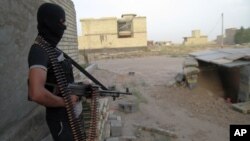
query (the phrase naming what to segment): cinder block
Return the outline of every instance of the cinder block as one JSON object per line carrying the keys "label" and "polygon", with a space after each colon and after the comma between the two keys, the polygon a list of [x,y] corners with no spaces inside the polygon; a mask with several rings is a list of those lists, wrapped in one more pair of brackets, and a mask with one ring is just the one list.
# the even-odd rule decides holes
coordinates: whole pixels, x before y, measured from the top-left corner
{"label": "cinder block", "polygon": [[117,137],[122,135],[122,122],[117,120],[112,120],[110,124],[111,132],[111,137]]}
{"label": "cinder block", "polygon": [[117,120],[120,121],[121,121],[121,116],[117,116]]}
{"label": "cinder block", "polygon": [[138,108],[137,107],[136,103],[132,102],[122,102],[124,103],[119,103],[119,110],[127,113],[131,113],[136,112]]}
{"label": "cinder block", "polygon": [[111,123],[115,124],[117,121],[122,122],[121,120],[121,116],[116,116],[118,115],[111,114],[110,116],[109,114],[108,120],[108,124],[109,122],[111,126]]}
{"label": "cinder block", "polygon": [[117,115],[111,114],[110,114],[108,118],[108,120],[111,120],[109,121],[113,120],[117,120]]}

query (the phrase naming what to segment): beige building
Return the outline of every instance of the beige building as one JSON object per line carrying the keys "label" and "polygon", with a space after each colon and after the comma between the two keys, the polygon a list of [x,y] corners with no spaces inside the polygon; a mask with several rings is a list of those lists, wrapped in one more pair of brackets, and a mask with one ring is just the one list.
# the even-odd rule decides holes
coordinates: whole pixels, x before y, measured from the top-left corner
{"label": "beige building", "polygon": [[208,42],[208,37],[203,35],[201,35],[200,30],[193,30],[192,32],[192,36],[190,37],[184,37],[184,39],[183,44],[186,45],[200,45],[207,44]]}
{"label": "beige building", "polygon": [[119,20],[115,17],[106,18],[94,19],[82,19],[80,20],[82,28],[82,35],[78,37],[79,49],[90,49],[111,48],[136,47],[146,47],[147,45],[147,36],[146,21],[146,17],[138,17],[134,14],[123,14],[121,18]]}

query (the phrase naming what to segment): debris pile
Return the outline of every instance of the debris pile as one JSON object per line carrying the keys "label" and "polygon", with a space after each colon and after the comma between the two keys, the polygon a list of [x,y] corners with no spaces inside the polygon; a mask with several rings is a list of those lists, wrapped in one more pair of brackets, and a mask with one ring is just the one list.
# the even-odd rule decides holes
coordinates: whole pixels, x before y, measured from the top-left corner
{"label": "debris pile", "polygon": [[183,64],[183,71],[185,78],[186,81],[189,88],[192,89],[196,86],[198,78],[199,68],[198,69],[198,64],[197,60],[193,59],[195,58],[187,57],[189,58],[186,58]]}
{"label": "debris pile", "polygon": [[134,102],[126,101],[122,101],[124,102],[120,102],[119,105],[119,110],[126,113],[133,113],[137,111],[138,109],[137,104]]}
{"label": "debris pile", "polygon": [[123,126],[123,125],[122,121],[121,116],[113,114],[110,114],[108,118],[108,122],[107,125],[108,125],[106,129],[106,133],[105,137],[106,137],[105,141],[135,141],[136,139],[136,137],[134,136],[123,136],[122,130]]}

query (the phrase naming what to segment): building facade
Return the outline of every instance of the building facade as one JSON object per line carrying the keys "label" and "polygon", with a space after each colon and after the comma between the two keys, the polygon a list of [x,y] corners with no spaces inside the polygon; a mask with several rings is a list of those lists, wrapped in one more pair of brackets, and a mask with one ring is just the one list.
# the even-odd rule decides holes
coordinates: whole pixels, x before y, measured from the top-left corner
{"label": "building facade", "polygon": [[190,37],[184,37],[184,39],[183,44],[186,45],[201,45],[208,44],[208,37],[203,35],[201,35],[200,30],[193,30],[192,32],[192,36]]}
{"label": "building facade", "polygon": [[94,19],[82,19],[80,20],[82,28],[82,35],[78,37],[79,49],[90,49],[113,48],[117,48],[140,47],[146,47],[147,45],[147,34],[146,21],[146,17],[139,17],[134,14],[123,14],[121,18],[119,20],[115,17],[106,18]]}
{"label": "building facade", "polygon": [[[223,43],[226,45],[234,45],[235,44],[234,37],[237,31],[237,28],[227,28],[229,29],[225,29],[225,37],[223,39]],[[218,35],[216,41],[217,44],[221,44],[222,40],[222,36],[220,35]]]}

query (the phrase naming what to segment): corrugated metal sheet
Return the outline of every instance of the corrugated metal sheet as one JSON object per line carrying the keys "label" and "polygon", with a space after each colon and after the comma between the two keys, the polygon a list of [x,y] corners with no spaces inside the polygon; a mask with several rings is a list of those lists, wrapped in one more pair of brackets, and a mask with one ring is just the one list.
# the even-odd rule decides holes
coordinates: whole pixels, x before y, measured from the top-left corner
{"label": "corrugated metal sheet", "polygon": [[225,58],[225,59],[234,60],[235,60],[245,57],[245,55],[243,54],[232,54],[226,57]]}
{"label": "corrugated metal sheet", "polygon": [[228,56],[228,54],[226,53],[220,52],[216,52],[216,53],[205,55],[198,56],[197,59],[205,61],[210,62],[214,60],[223,58]]}
{"label": "corrugated metal sheet", "polygon": [[234,62],[223,64],[221,64],[222,66],[230,68],[235,67],[243,66],[248,65],[250,64],[250,61],[234,61]]}
{"label": "corrugated metal sheet", "polygon": [[218,51],[232,54],[243,54],[250,53],[250,48],[227,48],[225,49],[218,49]]}
{"label": "corrugated metal sheet", "polygon": [[206,50],[208,51],[203,51],[190,53],[191,56],[198,56],[211,54],[216,53],[216,51]]}
{"label": "corrugated metal sheet", "polygon": [[202,61],[212,63],[226,67],[230,67],[228,68],[242,66],[250,64],[250,60],[242,60],[242,58],[249,57],[250,55],[250,48],[228,48],[224,49],[210,50],[199,52],[190,53],[189,55],[190,55],[197,59]]}
{"label": "corrugated metal sheet", "polygon": [[222,64],[231,63],[233,61],[231,60],[222,58],[220,59],[213,60],[210,62],[217,64]]}

